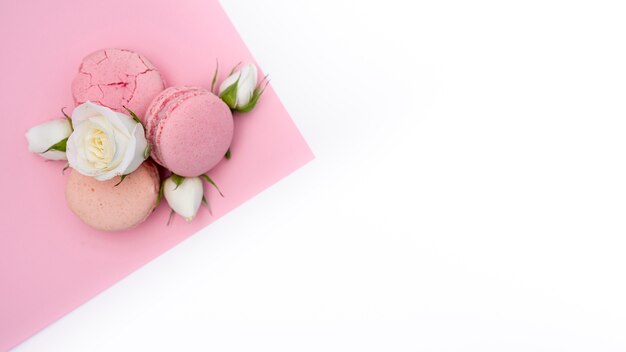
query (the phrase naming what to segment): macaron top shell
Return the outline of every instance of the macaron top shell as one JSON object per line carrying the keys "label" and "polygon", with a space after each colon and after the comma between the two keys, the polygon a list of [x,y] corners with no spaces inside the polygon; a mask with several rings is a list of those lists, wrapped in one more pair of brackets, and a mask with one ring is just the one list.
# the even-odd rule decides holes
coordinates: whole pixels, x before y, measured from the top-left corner
{"label": "macaron top shell", "polygon": [[127,113],[122,106],[126,106],[139,116],[143,116],[152,100],[166,87],[162,77],[153,65],[144,56],[132,51],[123,49],[104,49],[95,52],[84,58],[79,68],[78,74],[72,82],[72,92],[76,105],[89,101],[112,109],[120,112]]}
{"label": "macaron top shell", "polygon": [[160,185],[158,171],[154,164],[146,160],[139,168],[125,178],[119,185],[115,186],[119,181],[120,177],[105,181],[99,181],[92,177],[85,176],[76,171],[72,171],[68,178],[66,188],[66,200],[69,208],[85,223],[95,229],[103,231],[120,231],[132,228],[143,222],[149,216],[156,206]]}
{"label": "macaron top shell", "polygon": [[146,116],[147,132],[147,137],[152,147],[152,155],[153,159],[174,173],[181,176],[190,177],[198,176],[208,171],[222,160],[232,141],[234,125],[231,111],[221,99],[204,88],[194,87],[171,87],[162,92],[152,103]]}

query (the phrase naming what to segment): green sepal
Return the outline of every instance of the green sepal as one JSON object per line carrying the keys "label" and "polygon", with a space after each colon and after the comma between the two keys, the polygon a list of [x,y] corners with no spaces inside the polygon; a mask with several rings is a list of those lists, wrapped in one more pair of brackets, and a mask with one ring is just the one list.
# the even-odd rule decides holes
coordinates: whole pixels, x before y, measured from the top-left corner
{"label": "green sepal", "polygon": [[269,82],[267,74],[257,85],[254,90],[251,98],[249,102],[245,106],[238,108],[234,109],[233,111],[241,113],[245,113],[251,111],[256,105],[259,99],[264,92]]}
{"label": "green sepal", "polygon": [[225,156],[226,159],[229,160],[230,160],[231,156],[231,152],[230,148],[229,148],[226,153]]}
{"label": "green sepal", "polygon": [[208,210],[210,215],[214,215],[212,213],[212,211],[209,204],[207,199],[205,195],[203,195],[202,202],[202,204],[206,206]]}
{"label": "green sepal", "polygon": [[142,125],[143,126],[142,122],[141,121],[135,113],[127,107],[125,106],[122,107],[130,114],[134,121]]}
{"label": "green sepal", "polygon": [[214,88],[215,86],[218,74],[218,70],[219,66],[217,59],[216,60],[216,66],[213,78],[212,77],[211,88],[210,92],[214,92]]}
{"label": "green sepal", "polygon": [[61,110],[61,111],[64,116],[68,121],[70,125],[70,127],[72,131],[74,130],[73,125],[72,119],[66,114],[64,110],[65,108],[64,106]]}
{"label": "green sepal", "polygon": [[238,85],[239,77],[235,82],[225,89],[219,96],[219,98],[223,100],[231,109],[234,109],[236,105],[237,93],[238,89]]}
{"label": "green sepal", "polygon": [[64,173],[69,167],[70,169],[70,167],[69,163],[66,163],[63,168],[62,171],[62,175],[64,175]]}
{"label": "green sepal", "polygon": [[116,184],[113,186],[116,187],[120,184],[121,184],[124,179],[129,175],[127,174],[125,175],[121,175],[120,177],[120,181]]}
{"label": "green sepal", "polygon": [[244,113],[251,111],[256,105],[263,91],[257,92],[256,88],[253,93],[252,97],[248,103],[244,106],[243,107],[234,109],[235,112]]}
{"label": "green sepal", "polygon": [[69,137],[67,138],[66,138],[53,145],[43,152],[41,154],[45,153],[51,150],[55,150],[59,151],[66,152],[66,148],[67,142]]}
{"label": "green sepal", "polygon": [[224,196],[219,188],[216,184],[208,175],[204,174],[200,175],[200,177],[204,179],[208,182],[214,187],[215,187],[218,192],[220,195],[220,196],[224,197]]}
{"label": "green sepal", "polygon": [[174,190],[178,188],[182,183],[184,181],[185,177],[177,175],[177,174],[172,173],[172,175],[170,176],[173,182],[174,182],[176,186],[174,189]]}
{"label": "green sepal", "polygon": [[158,195],[156,203],[157,207],[159,205],[164,196],[164,189],[165,181],[162,181],[160,184]]}
{"label": "green sepal", "polygon": [[151,150],[150,144],[147,144],[146,148],[145,149],[143,154],[144,160],[148,158],[150,156]]}
{"label": "green sepal", "polygon": [[166,226],[170,226],[170,224],[171,224],[174,217],[175,211],[172,209],[170,212]]}
{"label": "green sepal", "polygon": [[229,76],[231,75],[238,69],[242,62],[238,62],[231,70],[229,74]]}

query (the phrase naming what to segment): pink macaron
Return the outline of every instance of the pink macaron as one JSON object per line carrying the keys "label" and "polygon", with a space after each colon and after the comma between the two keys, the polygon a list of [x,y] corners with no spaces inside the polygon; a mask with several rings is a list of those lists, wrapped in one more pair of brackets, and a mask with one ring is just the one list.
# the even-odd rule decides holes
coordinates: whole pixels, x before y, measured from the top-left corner
{"label": "pink macaron", "polygon": [[223,159],[232,141],[234,127],[232,113],[226,104],[218,97],[205,88],[195,87],[170,87],[159,94],[152,102],[143,120],[146,131],[146,137],[150,144],[152,152],[151,156],[154,160],[174,173],[186,177],[195,177],[207,172]]}
{"label": "pink macaron", "polygon": [[66,188],[66,200],[69,208],[86,224],[97,230],[106,231],[120,231],[132,228],[143,222],[152,212],[156,206],[160,187],[159,174],[155,165],[149,161],[145,161],[139,168],[130,174],[120,183],[120,176],[106,181],[99,181],[92,177],[86,176],[73,170],[68,177]]}
{"label": "pink macaron", "polygon": [[127,113],[123,108],[124,105],[140,116],[144,115],[151,101],[166,87],[161,75],[156,69],[144,56],[132,51],[123,49],[104,49],[95,52],[84,58],[79,68],[79,72],[72,82],[72,92],[76,105],[89,101],[112,109],[120,112]]}

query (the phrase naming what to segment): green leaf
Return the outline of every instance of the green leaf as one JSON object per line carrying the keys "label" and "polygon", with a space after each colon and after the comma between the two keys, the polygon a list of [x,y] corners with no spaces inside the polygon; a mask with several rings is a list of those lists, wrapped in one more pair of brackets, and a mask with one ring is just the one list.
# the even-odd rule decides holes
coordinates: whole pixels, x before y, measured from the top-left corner
{"label": "green leaf", "polygon": [[225,197],[224,196],[219,188],[216,184],[208,175],[204,174],[203,174],[199,176],[204,179],[208,182],[213,186],[215,187],[219,194],[223,197]]}
{"label": "green leaf", "polygon": [[226,153],[225,156],[226,159],[229,160],[230,160],[231,156],[231,152],[230,148],[229,148]]}
{"label": "green leaf", "polygon": [[121,175],[120,177],[120,181],[116,184],[113,186],[116,187],[120,184],[123,182],[122,181],[129,175]]}
{"label": "green leaf", "polygon": [[59,151],[66,152],[66,145],[69,137],[67,138],[66,138],[53,145],[43,152],[41,154],[45,153],[51,150],[55,150]]}
{"label": "green leaf", "polygon": [[140,120],[136,114],[131,110],[127,107],[125,106],[122,107],[130,114],[134,121],[135,121],[143,126],[142,122]]}
{"label": "green leaf", "polygon": [[239,77],[235,82],[225,89],[219,96],[231,109],[235,108],[236,101],[238,88],[238,85]]}
{"label": "green leaf", "polygon": [[213,78],[212,77],[211,90],[209,91],[213,92],[216,83],[218,72],[219,65],[217,59],[216,60],[216,67]]}
{"label": "green leaf", "polygon": [[183,182],[185,178],[182,176],[177,175],[173,173],[172,174],[171,176],[170,176],[173,182],[174,182],[176,186],[174,189],[174,190],[178,188]]}
{"label": "green leaf", "polygon": [[143,154],[144,160],[148,158],[151,152],[151,149],[150,144],[148,144],[145,149]]}

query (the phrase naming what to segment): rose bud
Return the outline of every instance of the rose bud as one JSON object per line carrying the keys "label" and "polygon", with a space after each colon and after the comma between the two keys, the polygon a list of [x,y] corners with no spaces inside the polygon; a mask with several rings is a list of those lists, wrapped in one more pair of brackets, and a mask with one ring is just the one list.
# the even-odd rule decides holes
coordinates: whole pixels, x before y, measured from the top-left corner
{"label": "rose bud", "polygon": [[169,205],[172,210],[182,216],[187,221],[191,221],[195,217],[204,197],[202,180],[198,177],[184,177],[176,175],[172,175],[165,180],[163,186],[163,194]]}
{"label": "rose bud", "polygon": [[116,176],[123,176],[131,173],[137,169],[149,155],[149,148],[145,136],[143,126],[135,116],[130,116],[87,101],[75,108],[72,114],[72,121],[74,129],[67,142],[67,157],[69,166],[84,175],[94,177],[98,180],[108,180]]}
{"label": "rose bud", "polygon": [[29,146],[29,152],[37,153],[44,158],[52,160],[66,160],[66,143],[69,137],[72,132],[72,128],[68,119],[63,118],[61,119],[55,119],[38,125],[31,128],[27,131],[26,136]]}
{"label": "rose bud", "polygon": [[240,112],[247,112],[253,109],[264,90],[267,83],[261,88],[261,84],[265,81],[265,78],[257,84],[257,67],[253,64],[248,64],[237,70],[233,69],[231,73],[221,84],[219,90],[219,96],[233,111]]}

